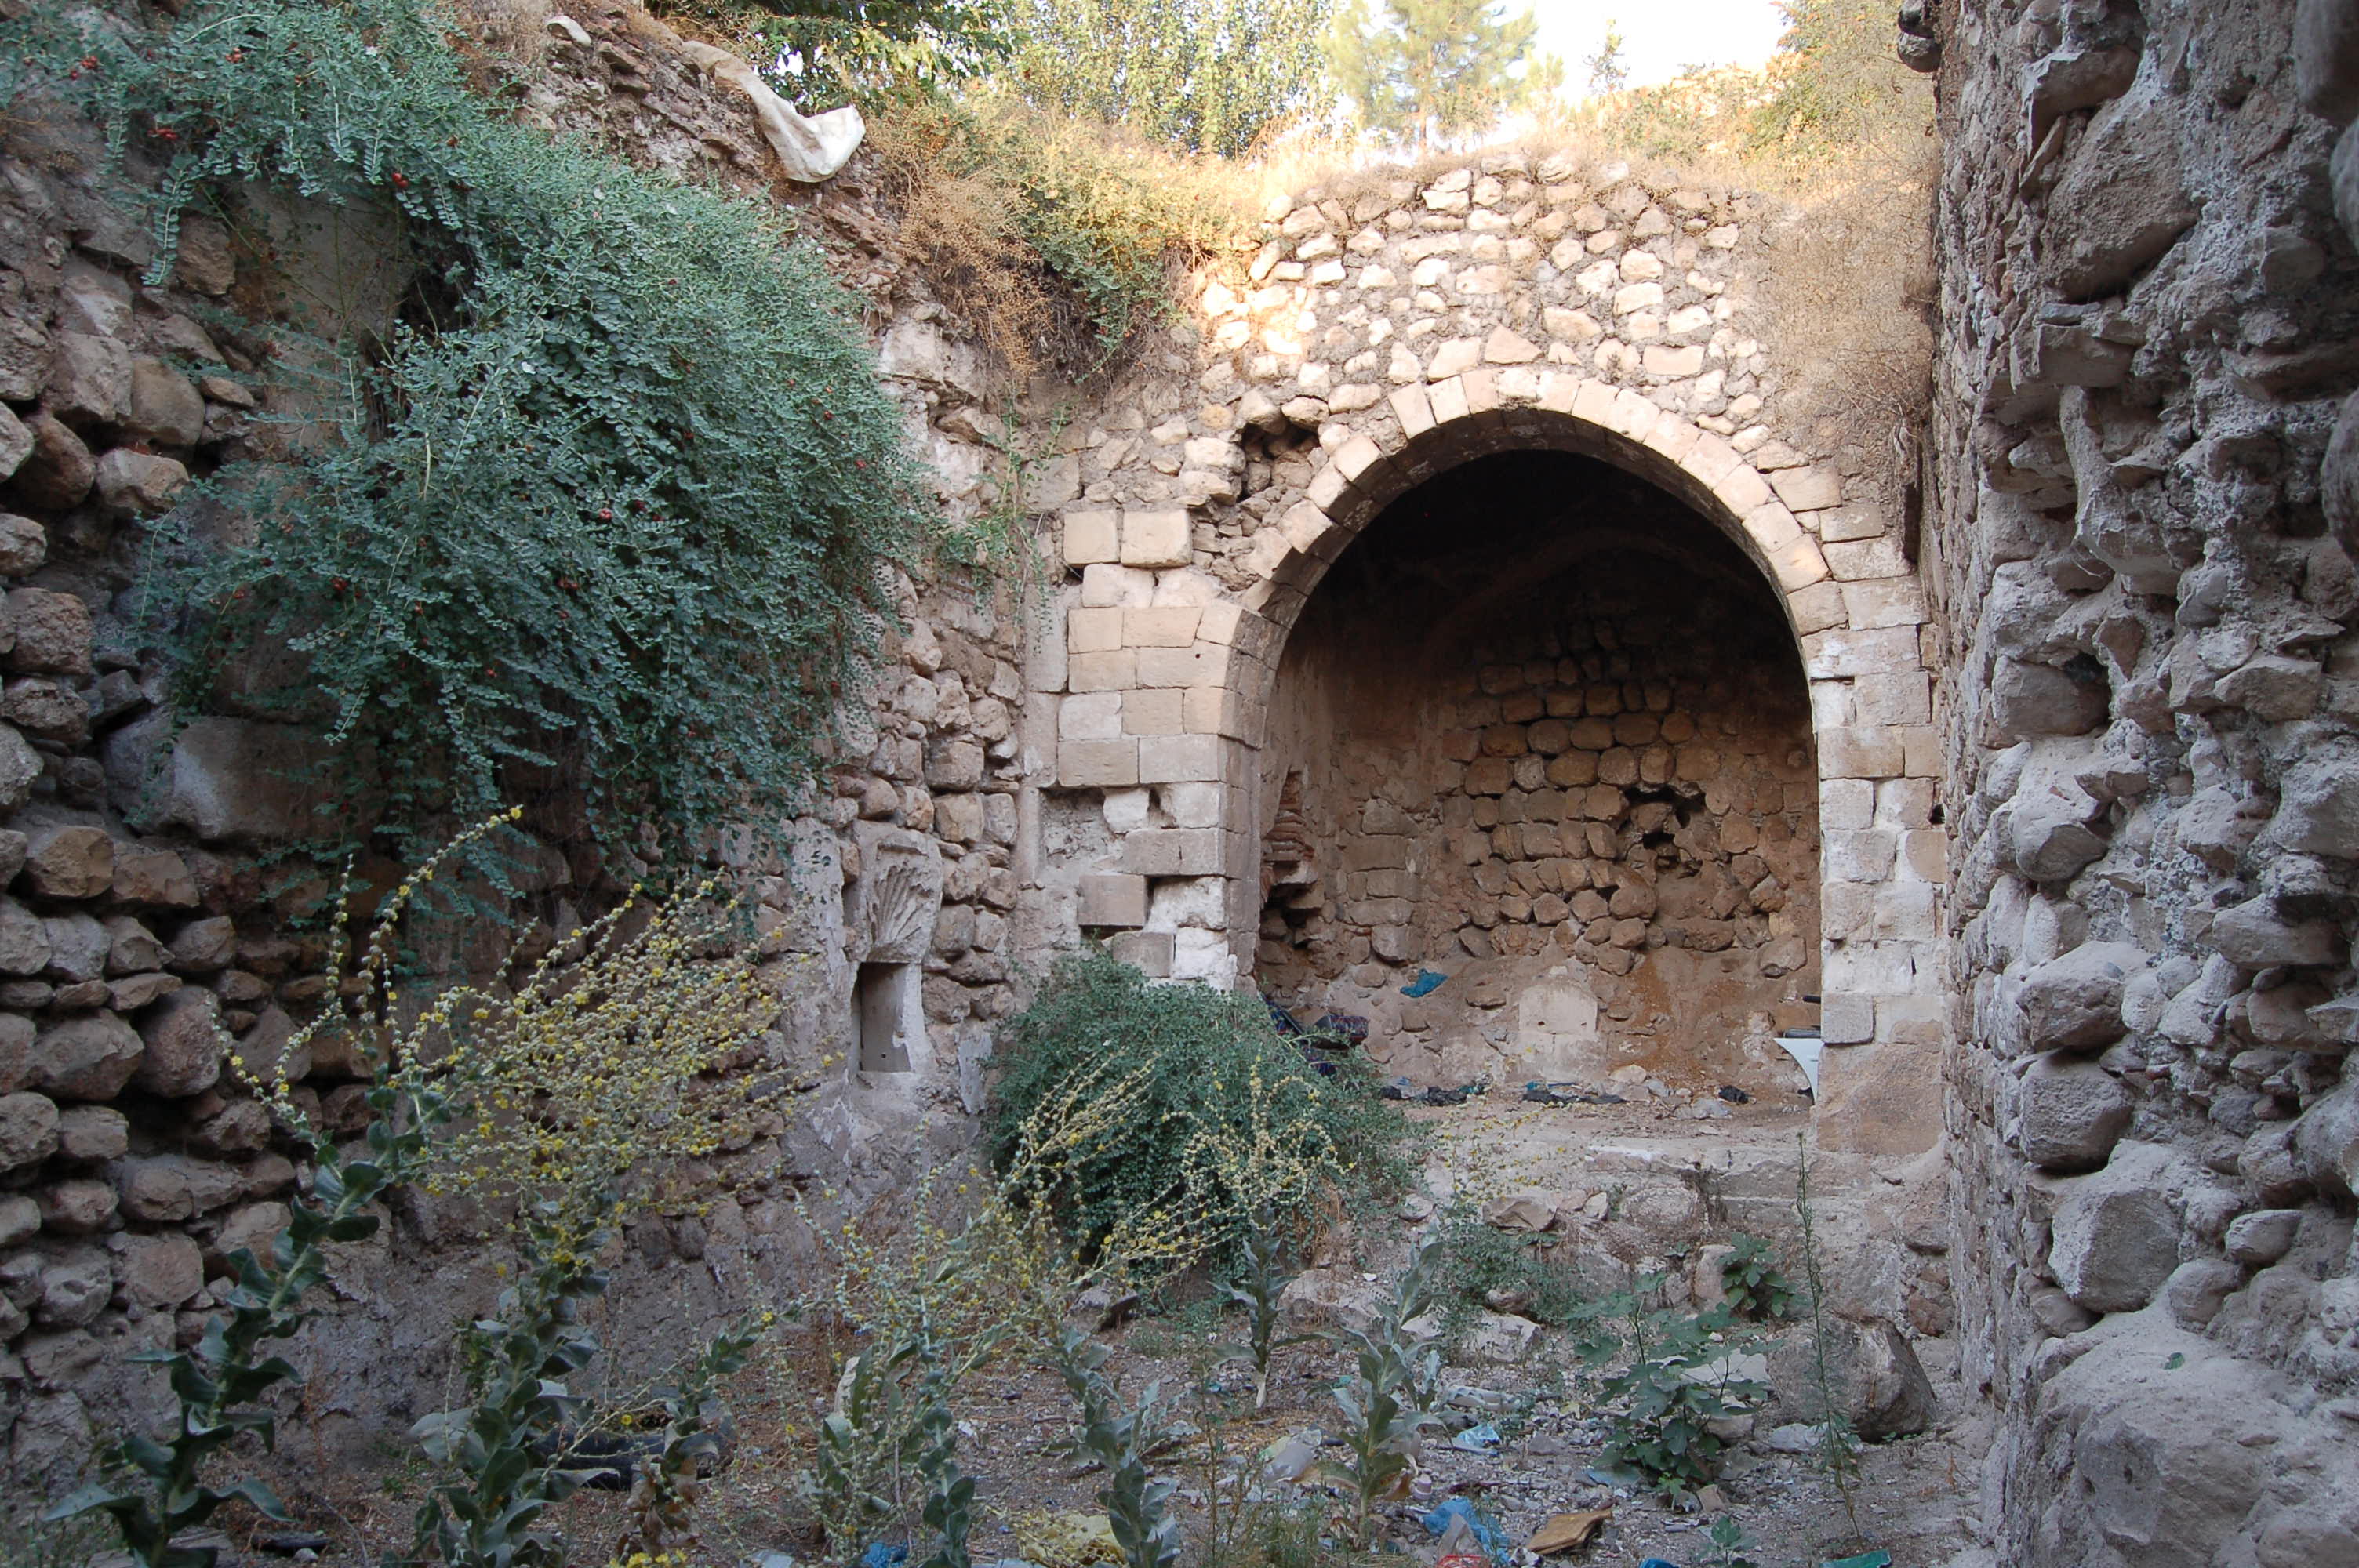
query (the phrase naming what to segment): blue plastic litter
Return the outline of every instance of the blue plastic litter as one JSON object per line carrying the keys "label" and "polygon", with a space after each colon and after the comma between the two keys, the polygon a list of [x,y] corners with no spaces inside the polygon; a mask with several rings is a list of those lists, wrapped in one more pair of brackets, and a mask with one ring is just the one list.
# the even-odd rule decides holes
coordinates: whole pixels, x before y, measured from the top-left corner
{"label": "blue plastic litter", "polygon": [[1821,1568],[1890,1568],[1893,1560],[1889,1552],[1881,1549],[1865,1553],[1824,1563]]}
{"label": "blue plastic litter", "polygon": [[1512,1555],[1512,1545],[1495,1525],[1486,1522],[1478,1515],[1473,1503],[1463,1497],[1451,1497],[1421,1517],[1421,1523],[1430,1535],[1439,1538],[1447,1532],[1454,1519],[1464,1519],[1476,1541],[1494,1563],[1506,1563]]}
{"label": "blue plastic litter", "polygon": [[1494,1423],[1484,1422],[1462,1431],[1453,1435],[1450,1441],[1452,1448],[1464,1452],[1485,1454],[1495,1453],[1501,1440],[1500,1434]]}
{"label": "blue plastic litter", "polygon": [[1448,977],[1442,973],[1421,968],[1417,976],[1410,983],[1400,988],[1400,993],[1409,998],[1420,998],[1430,993],[1443,984]]}
{"label": "blue plastic litter", "polygon": [[863,1554],[861,1561],[862,1568],[897,1568],[907,1562],[910,1552],[907,1544],[890,1544],[878,1541],[871,1544]]}
{"label": "blue plastic litter", "polygon": [[1679,1566],[1658,1558],[1649,1558],[1645,1560],[1640,1563],[1639,1568],[1677,1568]]}

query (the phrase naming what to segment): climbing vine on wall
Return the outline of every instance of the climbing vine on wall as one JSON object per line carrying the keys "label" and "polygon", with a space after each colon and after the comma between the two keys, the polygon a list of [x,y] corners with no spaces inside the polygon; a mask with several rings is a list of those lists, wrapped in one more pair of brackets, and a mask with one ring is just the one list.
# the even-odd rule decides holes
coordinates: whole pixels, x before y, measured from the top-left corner
{"label": "climbing vine on wall", "polygon": [[327,722],[374,814],[397,830],[526,792],[578,797],[582,821],[611,842],[622,822],[653,821],[672,846],[724,815],[786,806],[805,778],[834,692],[862,655],[886,580],[878,567],[917,537],[919,491],[857,321],[814,253],[754,204],[636,169],[578,143],[513,125],[468,89],[442,14],[414,0],[217,0],[190,5],[165,33],[88,34],[67,49],[116,147],[156,155],[157,278],[169,272],[178,214],[207,195],[255,185],[378,214],[415,282],[396,322],[370,343],[291,345],[278,406],[310,422],[287,431],[296,461],[232,466],[213,487],[235,522],[177,540],[187,666],[201,680],[227,661],[284,643],[300,655],[288,705],[332,706]]}

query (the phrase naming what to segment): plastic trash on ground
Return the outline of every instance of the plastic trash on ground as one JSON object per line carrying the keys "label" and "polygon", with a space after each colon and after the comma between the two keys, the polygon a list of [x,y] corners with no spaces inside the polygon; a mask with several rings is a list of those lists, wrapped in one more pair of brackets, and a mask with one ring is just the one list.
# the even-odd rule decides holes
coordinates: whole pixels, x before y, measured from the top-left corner
{"label": "plastic trash on ground", "polygon": [[1451,1497],[1420,1518],[1428,1533],[1440,1538],[1441,1562],[1457,1555],[1470,1556],[1475,1563],[1504,1564],[1512,1559],[1513,1545],[1496,1526],[1479,1516],[1473,1502],[1462,1497]]}
{"label": "plastic trash on ground", "polygon": [[1421,968],[1417,976],[1411,982],[1399,988],[1400,994],[1411,998],[1420,998],[1430,993],[1443,984],[1448,977],[1442,973]]}
{"label": "plastic trash on ground", "polygon": [[1484,1422],[1455,1433],[1450,1440],[1451,1448],[1463,1452],[1481,1454],[1491,1454],[1496,1452],[1502,1437],[1494,1423]]}
{"label": "plastic trash on ground", "polygon": [[897,1568],[908,1561],[909,1551],[906,1544],[877,1541],[870,1544],[861,1557],[861,1568]]}
{"label": "plastic trash on ground", "polygon": [[1868,1552],[1824,1563],[1821,1568],[1890,1568],[1893,1560],[1889,1552],[1876,1549]]}

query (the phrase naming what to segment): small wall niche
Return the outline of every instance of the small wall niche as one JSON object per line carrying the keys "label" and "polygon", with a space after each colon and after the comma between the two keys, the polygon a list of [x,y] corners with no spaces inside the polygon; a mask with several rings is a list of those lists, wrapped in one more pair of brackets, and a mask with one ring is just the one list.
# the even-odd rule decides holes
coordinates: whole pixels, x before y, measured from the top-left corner
{"label": "small wall niche", "polygon": [[857,1068],[864,1073],[898,1073],[910,1071],[911,1064],[903,1033],[911,964],[871,961],[859,965],[854,989],[853,1010],[858,1033]]}

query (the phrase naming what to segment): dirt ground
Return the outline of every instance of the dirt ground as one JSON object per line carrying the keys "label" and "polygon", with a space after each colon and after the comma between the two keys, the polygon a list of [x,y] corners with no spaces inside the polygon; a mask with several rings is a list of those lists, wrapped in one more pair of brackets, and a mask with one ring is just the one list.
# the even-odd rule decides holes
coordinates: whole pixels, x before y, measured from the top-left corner
{"label": "dirt ground", "polygon": [[[1750,1539],[1743,1555],[1762,1568],[1804,1568],[1863,1549],[1887,1551],[1896,1568],[1931,1568],[1978,1561],[1968,1519],[1987,1437],[1936,1357],[1930,1357],[1943,1413],[1930,1433],[1864,1449],[1857,1480],[1839,1488],[1812,1455],[1774,1452],[1763,1429],[1731,1445],[1709,1506],[1693,1513],[1603,1476],[1605,1432],[1567,1335],[1543,1331],[1516,1365],[1451,1365],[1409,1497],[1388,1507],[1375,1549],[1381,1557],[1433,1563],[1439,1544],[1419,1519],[1446,1498],[1465,1498],[1516,1547],[1554,1513],[1611,1509],[1611,1519],[1590,1543],[1549,1561],[1576,1568],[1660,1559],[1681,1568],[1717,1563],[1703,1530],[1717,1518],[1734,1519]],[[1154,1385],[1184,1437],[1158,1456],[1158,1473],[1172,1478],[1188,1568],[1310,1568],[1350,1561],[1341,1498],[1271,1474],[1267,1456],[1298,1436],[1315,1446],[1339,1430],[1340,1415],[1328,1391],[1347,1365],[1326,1343],[1298,1344],[1277,1353],[1267,1410],[1255,1414],[1248,1368],[1220,1356],[1237,1330],[1201,1302],[1132,1316],[1101,1336],[1114,1352],[1108,1367],[1132,1399]],[[1484,1189],[1560,1184],[1594,1166],[1667,1147],[1740,1173],[1789,1145],[1800,1108],[1739,1105],[1724,1119],[1697,1120],[1678,1102],[1544,1108],[1501,1097],[1415,1113],[1435,1133],[1428,1179],[1477,1180]],[[792,1337],[741,1390],[731,1463],[706,1487],[692,1568],[787,1568],[780,1554],[809,1564],[819,1548],[792,1479],[828,1402],[827,1346]],[[1030,1521],[1046,1515],[1100,1512],[1098,1480],[1056,1451],[1073,1417],[1062,1382],[1014,1352],[971,1377],[959,1394],[960,1463],[977,1478],[976,1563],[1022,1558]],[[377,1474],[284,1474],[285,1490],[307,1526],[331,1537],[317,1560],[354,1567],[408,1554],[408,1519],[429,1477],[392,1444]],[[586,1491],[556,1510],[576,1564],[596,1565],[618,1556],[625,1509],[617,1493]],[[1393,1235],[1361,1237],[1357,1262],[1373,1289],[1396,1267],[1420,1211],[1412,1204]],[[232,1518],[223,1562],[232,1568],[287,1560],[255,1548],[269,1527]],[[1285,1561],[1256,1542],[1279,1515],[1296,1519],[1296,1540],[1321,1544],[1309,1562]],[[1492,1452],[1465,1452],[1451,1438],[1486,1422],[1500,1434]]]}

